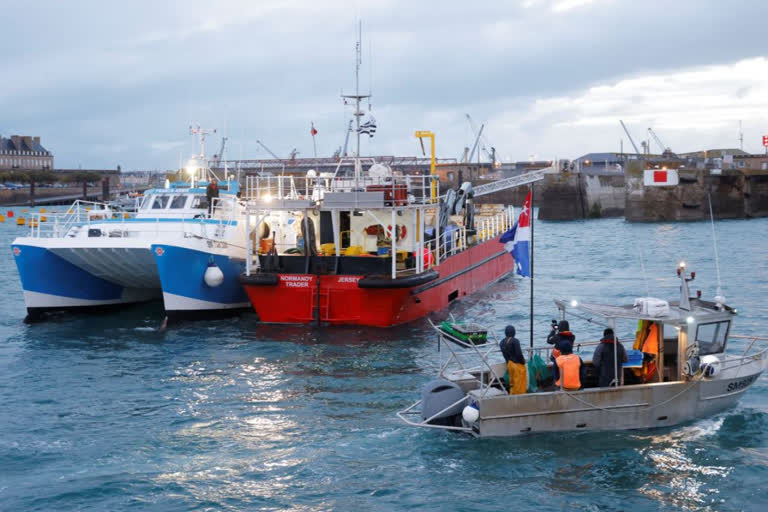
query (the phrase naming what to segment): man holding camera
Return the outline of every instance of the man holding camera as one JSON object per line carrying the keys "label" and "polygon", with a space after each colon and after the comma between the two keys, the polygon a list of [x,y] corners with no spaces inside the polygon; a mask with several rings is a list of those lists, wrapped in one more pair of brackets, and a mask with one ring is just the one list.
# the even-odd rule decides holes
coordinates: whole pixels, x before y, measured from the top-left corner
{"label": "man holding camera", "polygon": [[562,353],[563,345],[567,344],[572,348],[576,337],[570,330],[569,322],[566,320],[562,320],[558,323],[556,320],[552,320],[552,329],[547,339],[547,344],[554,345],[550,359],[553,364],[552,370],[553,372],[553,382],[558,381],[560,377],[557,363],[557,359]]}

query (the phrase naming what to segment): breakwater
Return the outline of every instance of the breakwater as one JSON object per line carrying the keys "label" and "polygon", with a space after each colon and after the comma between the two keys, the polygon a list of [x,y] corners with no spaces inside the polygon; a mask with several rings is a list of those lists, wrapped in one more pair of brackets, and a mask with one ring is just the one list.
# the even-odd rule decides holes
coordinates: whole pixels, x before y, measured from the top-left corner
{"label": "breakwater", "polygon": [[[631,222],[684,221],[705,220],[709,218],[709,202],[711,198],[713,216],[719,219],[751,218],[768,216],[768,171],[683,169],[676,170],[679,180],[678,185],[666,186],[644,186],[643,177],[646,167],[644,161],[629,162],[624,173],[610,174],[561,172],[546,175],[545,179],[537,183],[534,202],[539,208],[538,218],[542,220],[575,220],[591,218],[622,217]],[[521,206],[528,187],[494,193],[479,199],[478,203],[501,202]],[[488,181],[476,180],[477,186]]]}

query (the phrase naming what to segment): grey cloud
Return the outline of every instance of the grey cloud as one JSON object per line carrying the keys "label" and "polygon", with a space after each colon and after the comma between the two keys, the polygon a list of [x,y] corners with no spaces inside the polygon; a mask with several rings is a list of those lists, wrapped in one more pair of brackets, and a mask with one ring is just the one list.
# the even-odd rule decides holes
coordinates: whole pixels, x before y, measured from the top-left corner
{"label": "grey cloud", "polygon": [[[479,123],[505,110],[520,111],[538,98],[565,95],[601,83],[650,72],[671,71],[765,55],[768,44],[761,27],[768,11],[765,1],[703,2],[693,0],[636,2],[605,0],[554,15],[544,2],[527,9],[519,3],[468,4],[464,2],[384,2],[366,5],[297,2],[260,8],[257,3],[151,2],[116,4],[108,2],[37,2],[33,17],[21,3],[7,5],[0,42],[5,50],[2,63],[12,80],[0,94],[0,130],[43,135],[44,144],[56,154],[59,166],[164,168],[176,165],[178,149],[159,150],[161,142],[181,139],[192,121],[216,126],[230,137],[230,156],[266,156],[254,142],[259,137],[284,156],[294,145],[306,156],[311,155],[309,121],[316,121],[320,150],[327,155],[343,143],[346,112],[337,94],[352,90],[356,11],[365,19],[362,83],[367,91],[372,64],[373,104],[380,129],[375,139],[366,142],[370,153],[416,153],[412,129],[429,128],[438,132],[441,156],[457,156],[468,135],[463,113],[470,111]],[[547,145],[553,153],[563,151],[551,137],[540,141],[492,141],[518,159]],[[559,119],[554,115],[532,120],[507,120],[521,136],[547,132]],[[367,41],[373,41],[373,59],[369,59]],[[427,126],[435,118],[449,124]]]}

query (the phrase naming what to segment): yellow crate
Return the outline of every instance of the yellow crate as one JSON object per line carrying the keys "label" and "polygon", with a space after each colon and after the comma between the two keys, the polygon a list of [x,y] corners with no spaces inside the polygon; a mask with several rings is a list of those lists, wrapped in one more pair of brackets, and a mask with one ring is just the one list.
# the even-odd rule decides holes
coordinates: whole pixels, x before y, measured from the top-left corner
{"label": "yellow crate", "polygon": [[351,247],[347,247],[344,251],[344,255],[347,256],[358,256],[362,254],[362,247],[360,246],[349,246]]}

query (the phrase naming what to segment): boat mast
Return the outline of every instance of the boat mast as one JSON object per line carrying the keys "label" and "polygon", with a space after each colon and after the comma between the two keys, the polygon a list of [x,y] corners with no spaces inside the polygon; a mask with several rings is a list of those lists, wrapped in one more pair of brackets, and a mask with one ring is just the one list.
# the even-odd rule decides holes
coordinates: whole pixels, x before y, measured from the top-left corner
{"label": "boat mast", "polygon": [[342,94],[341,97],[347,99],[353,99],[355,102],[355,110],[353,114],[355,116],[356,134],[355,174],[356,180],[359,178],[360,168],[360,119],[364,114],[360,109],[360,103],[362,99],[370,98],[371,94],[360,94],[359,85],[359,73],[362,61],[361,55],[362,39],[362,23],[360,20],[358,30],[358,40],[356,44],[355,85],[355,95],[346,95]]}

